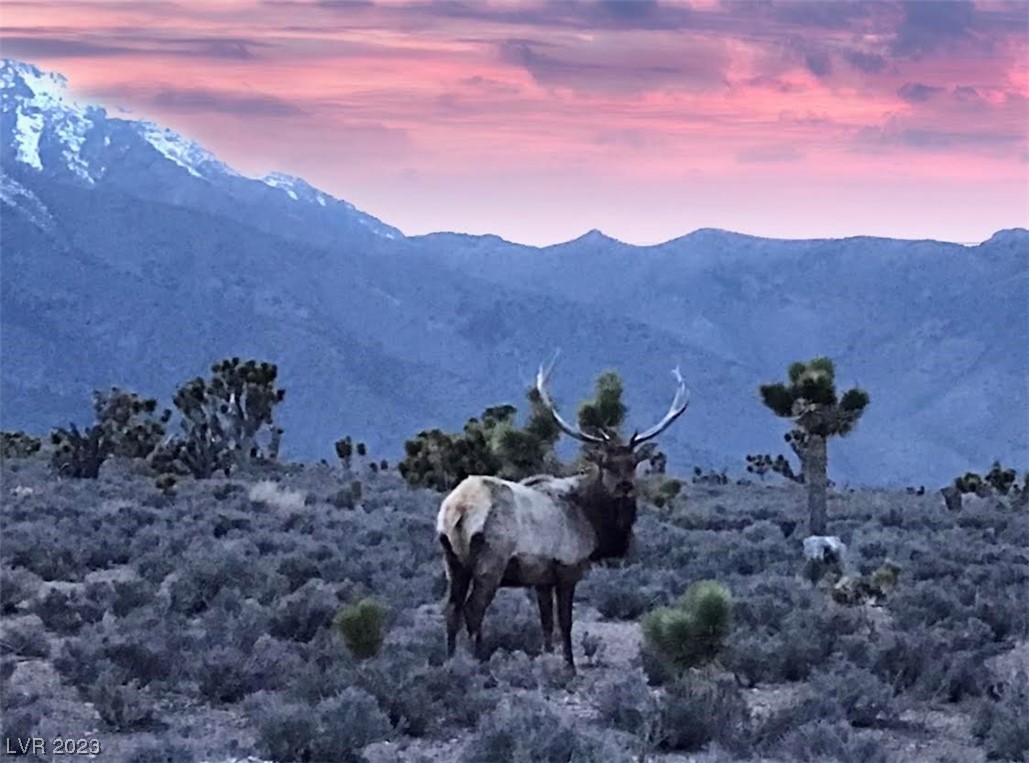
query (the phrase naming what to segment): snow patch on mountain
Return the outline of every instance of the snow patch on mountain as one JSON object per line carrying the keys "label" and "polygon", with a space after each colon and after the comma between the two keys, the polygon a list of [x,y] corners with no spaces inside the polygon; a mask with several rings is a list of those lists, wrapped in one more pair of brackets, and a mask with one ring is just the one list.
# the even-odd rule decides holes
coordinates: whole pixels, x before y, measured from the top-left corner
{"label": "snow patch on mountain", "polygon": [[215,174],[237,174],[221,162],[211,153],[196,143],[183,137],[179,133],[146,120],[140,120],[133,122],[125,122],[135,126],[146,141],[166,158],[185,170],[191,175],[198,178],[207,178]]}
{"label": "snow patch on mountain", "polygon": [[54,222],[49,210],[43,202],[30,190],[26,188],[5,173],[0,173],[0,202],[25,215],[34,225],[45,230],[53,229]]}

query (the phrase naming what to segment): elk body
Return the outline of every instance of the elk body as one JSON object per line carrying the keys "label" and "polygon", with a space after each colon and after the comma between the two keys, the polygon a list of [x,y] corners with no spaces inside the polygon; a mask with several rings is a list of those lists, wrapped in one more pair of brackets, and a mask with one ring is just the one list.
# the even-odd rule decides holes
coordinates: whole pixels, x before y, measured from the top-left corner
{"label": "elk body", "polygon": [[572,645],[572,609],[575,586],[594,561],[627,555],[637,514],[636,467],[646,456],[636,449],[668,428],[688,407],[688,394],[678,368],[674,372],[678,385],[675,397],[665,417],[656,425],[624,442],[603,430],[598,436],[569,425],[556,411],[546,389],[549,370],[540,367],[535,383],[541,399],[563,432],[593,448],[591,471],[573,477],[534,476],[517,483],[490,476],[468,476],[442,502],[437,519],[437,533],[444,555],[449,588],[445,610],[448,654],[452,657],[463,620],[476,653],[481,651],[483,615],[500,587],[535,587],[543,635],[544,649],[552,652],[555,602],[565,661],[574,672]]}

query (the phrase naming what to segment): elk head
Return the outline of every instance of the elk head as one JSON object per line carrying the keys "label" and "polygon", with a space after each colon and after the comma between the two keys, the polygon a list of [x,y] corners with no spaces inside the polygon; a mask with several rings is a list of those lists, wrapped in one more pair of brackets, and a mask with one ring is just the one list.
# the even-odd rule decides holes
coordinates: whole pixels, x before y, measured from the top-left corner
{"label": "elk head", "polygon": [[608,496],[635,504],[636,490],[636,470],[639,463],[650,456],[639,450],[640,446],[662,433],[685,411],[689,404],[689,395],[679,369],[675,368],[672,372],[677,381],[676,393],[668,412],[658,423],[641,433],[637,430],[626,442],[601,428],[599,435],[587,433],[565,421],[557,411],[546,389],[546,385],[557,358],[556,354],[548,367],[540,366],[536,378],[536,388],[544,405],[548,409],[560,429],[569,436],[591,447],[588,458],[597,466],[600,485]]}

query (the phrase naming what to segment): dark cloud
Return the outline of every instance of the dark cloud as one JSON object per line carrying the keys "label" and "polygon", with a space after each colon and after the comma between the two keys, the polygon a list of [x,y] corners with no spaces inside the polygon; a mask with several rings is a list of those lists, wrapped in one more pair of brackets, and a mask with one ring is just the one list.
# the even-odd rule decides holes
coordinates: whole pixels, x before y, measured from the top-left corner
{"label": "dark cloud", "polygon": [[850,49],[842,52],[842,58],[852,67],[866,74],[877,74],[882,72],[888,68],[888,60],[882,54]]}
{"label": "dark cloud", "polygon": [[128,56],[166,56],[242,60],[256,58],[253,49],[267,46],[266,43],[234,38],[165,37],[136,34],[124,37],[112,36],[106,38],[94,36],[89,39],[58,35],[41,34],[29,35],[5,36],[3,40],[5,55],[23,58],[43,57],[48,58],[82,58]]}
{"label": "dark cloud", "polygon": [[201,89],[163,89],[146,97],[150,103],[163,109],[184,113],[223,113],[244,116],[268,116],[273,117],[301,115],[305,112],[294,103],[269,95],[220,91]]}
{"label": "dark cloud", "polygon": [[812,2],[808,0],[780,0],[776,2],[766,0],[766,2],[754,3],[751,7],[761,15],[772,20],[798,27],[837,30],[852,28],[857,21],[868,19],[883,4],[880,2],[857,1],[845,0]]}
{"label": "dark cloud", "polygon": [[724,84],[724,74],[727,63],[724,51],[720,46],[691,45],[688,60],[681,50],[632,51],[632,55],[616,56],[602,48],[586,44],[566,48],[543,47],[533,41],[507,40],[499,45],[499,55],[502,61],[523,68],[541,85],[569,87],[580,90],[603,91],[641,91],[659,88],[703,89]]}
{"label": "dark cloud", "polygon": [[971,86],[958,86],[954,88],[954,94],[959,100],[967,102],[972,102],[981,100],[981,96],[977,89]]}
{"label": "dark cloud", "polygon": [[383,17],[388,16],[404,24],[423,25],[434,22],[467,21],[545,28],[648,30],[677,30],[689,27],[694,15],[689,8],[678,4],[669,5],[656,0],[563,0],[559,2],[538,1],[518,4],[452,0],[440,0],[428,3],[417,2],[382,5],[371,3],[353,3],[348,0],[319,0],[319,6],[349,14],[372,13]]}
{"label": "dark cloud", "polygon": [[918,58],[943,46],[973,38],[973,29],[977,20],[976,10],[970,0],[910,0],[900,3],[903,16],[892,45],[892,51],[899,56]]}
{"label": "dark cloud", "polygon": [[832,63],[828,51],[821,49],[815,48],[804,51],[804,60],[806,68],[817,77],[822,78],[829,76],[832,72]]}
{"label": "dark cloud", "polygon": [[102,44],[70,38],[24,36],[8,36],[3,37],[4,56],[28,59],[37,57],[52,58],[106,57],[122,55],[134,52],[130,47]]}
{"label": "dark cloud", "polygon": [[890,123],[883,127],[867,127],[859,131],[857,138],[859,147],[894,146],[926,150],[964,148],[989,148],[1000,149],[1019,146],[1025,142],[1025,135],[1017,132],[977,132],[920,128],[906,128]]}
{"label": "dark cloud", "polygon": [[927,101],[935,95],[942,92],[943,88],[935,86],[931,86],[920,83],[906,83],[897,90],[898,96],[909,103],[922,103]]}

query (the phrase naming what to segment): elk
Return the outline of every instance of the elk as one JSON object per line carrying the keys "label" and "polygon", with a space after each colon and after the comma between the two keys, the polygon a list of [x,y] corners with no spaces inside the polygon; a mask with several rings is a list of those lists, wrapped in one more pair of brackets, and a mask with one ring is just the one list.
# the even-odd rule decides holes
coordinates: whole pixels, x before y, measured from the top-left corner
{"label": "elk", "polygon": [[437,518],[438,540],[442,547],[449,586],[445,611],[448,656],[452,657],[463,620],[474,652],[481,657],[483,617],[499,587],[535,587],[545,650],[553,652],[554,599],[566,665],[575,673],[572,645],[572,610],[575,587],[593,562],[627,555],[637,514],[636,468],[647,456],[637,448],[665,431],[689,406],[688,392],[678,368],[673,371],[678,387],[668,412],[657,424],[643,432],[636,431],[626,442],[602,428],[598,434],[584,432],[561,418],[545,388],[557,356],[548,367],[539,366],[535,384],[541,400],[563,432],[591,448],[589,471],[569,478],[537,475],[516,483],[491,476],[468,476],[443,500]]}

